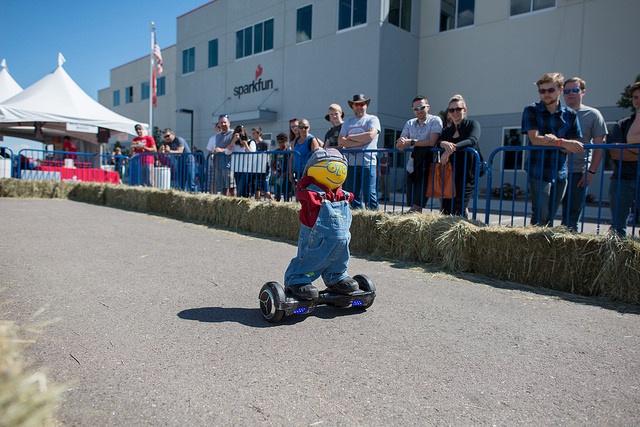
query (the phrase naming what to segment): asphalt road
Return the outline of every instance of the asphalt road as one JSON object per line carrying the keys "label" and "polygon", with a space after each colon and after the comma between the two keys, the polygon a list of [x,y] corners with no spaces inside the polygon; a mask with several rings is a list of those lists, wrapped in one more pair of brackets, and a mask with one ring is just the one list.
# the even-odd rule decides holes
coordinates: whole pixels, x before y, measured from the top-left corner
{"label": "asphalt road", "polygon": [[258,292],[264,281],[281,280],[285,269],[296,250],[295,245],[159,217],[64,200],[0,199],[0,316],[23,326],[39,326],[41,330],[24,353],[31,365],[47,369],[51,381],[68,386],[58,418],[63,425],[91,426],[198,425],[640,425],[640,307],[552,292],[470,275],[454,277],[420,265],[351,257],[350,274],[365,273],[374,280],[379,296],[368,311],[322,307],[305,317],[291,317],[276,325],[265,323],[258,309]]}

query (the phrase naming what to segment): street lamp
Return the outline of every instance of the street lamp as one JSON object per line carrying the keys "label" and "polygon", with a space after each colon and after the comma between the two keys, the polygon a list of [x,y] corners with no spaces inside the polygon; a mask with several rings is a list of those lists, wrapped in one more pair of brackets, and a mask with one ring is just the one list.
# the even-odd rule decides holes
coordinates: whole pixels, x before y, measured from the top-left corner
{"label": "street lamp", "polygon": [[190,114],[190,125],[191,151],[193,151],[194,147],[194,142],[193,138],[194,134],[193,135],[194,129],[194,110],[192,109],[186,109],[182,108],[178,110],[180,111],[178,112],[183,113]]}

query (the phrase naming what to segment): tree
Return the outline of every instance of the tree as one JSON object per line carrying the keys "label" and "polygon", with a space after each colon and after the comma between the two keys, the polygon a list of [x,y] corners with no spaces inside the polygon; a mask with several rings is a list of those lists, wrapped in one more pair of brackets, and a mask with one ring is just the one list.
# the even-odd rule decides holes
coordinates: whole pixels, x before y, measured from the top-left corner
{"label": "tree", "polygon": [[[631,84],[626,86],[623,92],[621,92],[621,98],[617,101],[617,105],[622,108],[628,108],[632,110],[633,112],[632,98],[631,91],[630,93]],[[640,81],[640,75],[637,75],[636,79],[635,79],[634,83]]]}

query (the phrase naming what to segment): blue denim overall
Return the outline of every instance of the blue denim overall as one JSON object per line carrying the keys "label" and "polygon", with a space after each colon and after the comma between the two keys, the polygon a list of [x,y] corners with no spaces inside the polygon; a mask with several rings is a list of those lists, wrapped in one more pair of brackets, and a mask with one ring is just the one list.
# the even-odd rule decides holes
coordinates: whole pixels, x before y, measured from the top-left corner
{"label": "blue denim overall", "polygon": [[310,284],[321,275],[325,285],[332,285],[347,277],[347,269],[350,256],[349,246],[351,235],[349,230],[352,220],[352,215],[348,203],[349,193],[345,192],[346,200],[331,202],[325,199],[326,194],[317,186],[312,184],[307,187],[307,190],[313,191],[324,197],[316,222],[312,228],[300,223],[300,230],[297,256],[292,259],[285,273],[284,286],[296,284]]}

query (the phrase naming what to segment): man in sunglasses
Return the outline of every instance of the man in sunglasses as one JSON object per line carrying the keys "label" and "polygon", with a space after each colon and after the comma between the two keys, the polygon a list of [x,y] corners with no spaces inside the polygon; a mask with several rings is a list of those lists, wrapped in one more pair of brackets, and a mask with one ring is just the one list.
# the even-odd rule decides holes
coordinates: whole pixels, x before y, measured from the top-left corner
{"label": "man in sunglasses", "polygon": [[526,167],[531,198],[531,207],[532,211],[531,224],[543,226],[550,225],[564,196],[567,184],[567,153],[579,153],[584,152],[583,144],[577,139],[582,137],[580,126],[577,113],[562,104],[559,97],[563,90],[564,75],[557,73],[545,73],[536,83],[540,98],[540,102],[525,107],[522,118],[521,132],[527,135],[530,145],[538,147],[547,147],[553,149],[539,149],[530,151]]}
{"label": "man in sunglasses", "polygon": [[355,209],[361,209],[365,207],[371,210],[378,210],[378,199],[376,186],[377,164],[377,158],[376,154],[378,139],[381,127],[378,117],[367,113],[367,109],[371,101],[363,94],[356,94],[348,103],[354,112],[354,116],[347,119],[342,125],[338,141],[339,146],[349,150],[361,150],[362,153],[348,152],[348,170],[344,188],[355,195],[350,205]]}
{"label": "man in sunglasses", "polygon": [[408,120],[405,124],[400,136],[396,142],[396,149],[403,150],[413,147],[413,152],[409,158],[407,166],[407,195],[411,208],[408,212],[421,212],[426,203],[426,179],[432,158],[428,156],[430,148],[435,146],[439,139],[443,129],[441,117],[428,114],[430,107],[427,100],[424,96],[418,96],[412,100],[412,108],[415,118]]}
{"label": "man in sunglasses", "polygon": [[[586,188],[590,183],[597,171],[603,155],[603,150],[588,150],[583,154],[574,154],[568,164],[568,182],[566,194],[562,201],[562,223],[572,231],[578,232],[578,221],[583,208]],[[607,133],[607,128],[603,117],[599,110],[585,105],[581,102],[586,91],[586,82],[579,77],[571,77],[564,82],[563,97],[567,106],[577,112],[579,122],[583,137],[578,140],[584,144],[604,144]]]}

